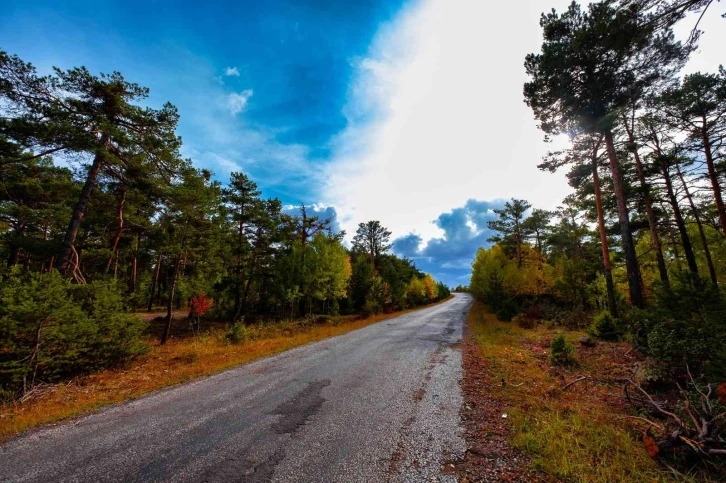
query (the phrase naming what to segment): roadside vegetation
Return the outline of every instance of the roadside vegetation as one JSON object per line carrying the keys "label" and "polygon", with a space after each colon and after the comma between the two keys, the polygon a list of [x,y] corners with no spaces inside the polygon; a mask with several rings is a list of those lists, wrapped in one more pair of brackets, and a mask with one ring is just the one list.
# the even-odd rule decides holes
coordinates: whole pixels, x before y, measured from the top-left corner
{"label": "roadside vegetation", "polygon": [[[313,342],[346,333],[418,309],[410,309],[399,312],[362,317],[358,315],[338,316],[316,316],[290,321],[259,323],[235,329],[223,323],[213,323],[197,336],[190,324],[166,344],[160,345],[156,336],[149,338],[144,354],[123,364],[87,375],[78,376],[64,382],[54,383],[38,383],[20,399],[9,401],[0,406],[0,440],[28,429],[78,415],[112,404],[139,397],[159,389],[192,380]],[[163,330],[163,323],[151,322],[150,327],[151,332]]]}
{"label": "roadside vegetation", "polygon": [[[541,321],[533,328],[523,328],[514,323],[500,321],[477,301],[469,313],[468,326],[486,363],[490,396],[501,401],[511,429],[509,444],[527,456],[533,469],[567,481],[660,481],[669,476],[668,470],[659,467],[649,456],[629,418],[634,415],[625,397],[619,379],[627,376],[631,366],[643,359],[632,355],[628,343],[601,344],[591,347],[583,347],[578,340],[588,335],[583,331],[567,331],[551,322]],[[574,349],[565,360],[562,350],[554,352],[550,346],[562,336],[565,344]],[[558,362],[570,361],[565,365]]]}
{"label": "roadside vegetation", "polygon": [[726,72],[681,74],[682,68],[698,44],[697,28],[686,42],[675,41],[671,28],[689,12],[702,13],[714,1],[600,1],[584,6],[573,2],[565,11],[542,15],[543,49],[526,57],[525,66],[530,80],[524,85],[524,97],[547,136],[568,134],[572,146],[548,154],[538,168],[546,170],[568,169],[567,177],[573,190],[556,211],[534,210],[526,200],[512,199],[489,221],[493,245],[477,252],[469,289],[495,315],[486,315],[481,305],[473,311],[472,330],[490,359],[497,395],[511,404],[512,444],[526,453],[536,467],[560,478],[587,481],[648,481],[667,477],[712,481],[726,478],[726,231],[726,213],[722,196],[726,166]]}
{"label": "roadside vegetation", "polygon": [[104,370],[102,380],[114,369],[140,371],[150,382],[118,386],[118,390],[54,411],[52,396],[46,408],[52,419],[135,395],[365,324],[354,319],[421,306],[448,298],[449,288],[418,270],[411,261],[390,254],[390,232],[377,221],[361,222],[348,249],[331,219],[316,216],[308,206],[285,207],[279,199],[265,199],[255,183],[241,172],[224,181],[180,155],[181,140],[175,132],[179,116],[173,104],[148,103],[149,90],[124,79],[120,73],[95,75],[82,67],[40,75],[30,63],[0,50],[0,401],[3,405],[3,427],[26,427],[36,423],[6,423],[25,412],[18,408],[49,390],[67,394],[94,393],[92,384],[79,391],[50,386]]}

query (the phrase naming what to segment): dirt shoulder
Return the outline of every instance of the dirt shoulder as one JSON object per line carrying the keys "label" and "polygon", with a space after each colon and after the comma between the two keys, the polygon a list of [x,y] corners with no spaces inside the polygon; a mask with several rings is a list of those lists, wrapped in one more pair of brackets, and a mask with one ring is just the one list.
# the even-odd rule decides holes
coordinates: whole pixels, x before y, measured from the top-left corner
{"label": "dirt shoulder", "polygon": [[464,460],[455,463],[455,471],[462,482],[480,482],[497,481],[528,482],[551,481],[546,475],[531,468],[531,461],[520,451],[512,447],[509,442],[512,435],[512,429],[507,416],[508,404],[501,398],[493,397],[491,388],[495,383],[488,359],[484,357],[481,347],[471,329],[467,326],[462,343],[463,371],[464,377],[461,383],[464,400],[461,416],[467,447]]}

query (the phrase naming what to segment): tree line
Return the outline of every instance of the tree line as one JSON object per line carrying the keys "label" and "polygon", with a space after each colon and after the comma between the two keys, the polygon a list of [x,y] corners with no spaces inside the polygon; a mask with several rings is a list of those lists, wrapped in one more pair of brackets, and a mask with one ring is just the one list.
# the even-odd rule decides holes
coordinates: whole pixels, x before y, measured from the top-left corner
{"label": "tree line", "polygon": [[411,261],[390,254],[390,233],[377,220],[360,224],[350,249],[343,244],[345,232],[336,233],[331,220],[310,215],[303,204],[292,214],[279,199],[265,199],[253,180],[243,173],[232,173],[227,185],[179,154],[183,142],[176,132],[179,115],[175,106],[148,107],[149,90],[126,80],[120,73],[94,75],[85,68],[57,69],[45,76],[19,57],[0,51],[0,276],[0,388],[13,394],[27,390],[37,381],[45,381],[110,365],[147,350],[144,338],[148,328],[132,311],[164,309],[160,339],[163,345],[174,333],[174,311],[182,309],[197,315],[201,306],[209,319],[241,324],[325,314],[367,314],[413,307],[448,297],[448,288],[417,269]]}
{"label": "tree line", "polygon": [[[676,41],[672,27],[694,11],[699,19],[714,2],[710,0],[603,0],[582,6],[574,1],[565,11],[544,13],[540,22],[544,40],[540,51],[526,56],[524,96],[546,138],[567,134],[570,147],[548,153],[538,167],[543,170],[567,169],[567,178],[572,189],[555,212],[532,209],[525,200],[513,199],[496,212],[497,219],[489,223],[495,245],[477,252],[469,289],[504,320],[513,320],[524,329],[534,328],[539,321],[587,331],[590,337],[580,338],[581,345],[595,348],[597,339],[606,342],[625,340],[631,342],[638,361],[616,379],[608,375],[607,362],[597,370],[605,385],[622,384],[625,398],[646,428],[640,430],[647,454],[669,461],[668,469],[680,476],[702,473],[706,481],[723,475],[726,387],[726,306],[723,293],[726,276],[726,210],[722,196],[726,170],[726,71],[682,73],[701,36],[696,23],[686,41]],[[550,362],[555,365],[577,366],[576,348],[561,334],[550,342]]]}
{"label": "tree line", "polygon": [[726,172],[726,70],[682,74],[683,67],[697,47],[700,33],[696,25],[686,41],[677,41],[671,28],[691,12],[703,13],[713,1],[604,0],[583,7],[574,1],[565,11],[544,13],[540,22],[544,39],[541,51],[527,56],[524,64],[529,78],[524,87],[524,97],[546,138],[566,134],[571,146],[547,154],[538,168],[552,172],[566,167],[568,181],[573,190],[556,211],[533,210],[525,200],[513,199],[497,212],[498,219],[489,223],[495,247],[479,250],[474,263],[470,289],[507,319],[522,311],[556,307],[562,320],[579,327],[591,324],[594,312],[605,311],[609,316],[594,319],[617,325],[621,336],[628,332],[638,348],[655,358],[670,381],[682,381],[688,369],[715,382],[724,379],[726,363],[726,308],[723,301],[723,284],[726,279],[726,211],[722,194]]}

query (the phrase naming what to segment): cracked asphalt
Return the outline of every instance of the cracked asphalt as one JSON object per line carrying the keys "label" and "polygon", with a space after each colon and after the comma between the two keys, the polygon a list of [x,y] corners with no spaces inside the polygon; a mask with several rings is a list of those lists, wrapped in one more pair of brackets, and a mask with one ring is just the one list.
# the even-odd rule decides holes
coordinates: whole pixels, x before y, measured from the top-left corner
{"label": "cracked asphalt", "polygon": [[26,433],[0,446],[0,481],[25,482],[69,481],[94,482],[110,481],[229,482],[301,482],[456,481],[454,474],[447,473],[448,462],[462,458],[466,448],[460,425],[459,410],[463,401],[459,384],[462,374],[460,343],[465,315],[472,301],[468,294],[458,294],[450,301],[299,348],[187,384],[160,391],[134,401],[102,410],[71,422]]}

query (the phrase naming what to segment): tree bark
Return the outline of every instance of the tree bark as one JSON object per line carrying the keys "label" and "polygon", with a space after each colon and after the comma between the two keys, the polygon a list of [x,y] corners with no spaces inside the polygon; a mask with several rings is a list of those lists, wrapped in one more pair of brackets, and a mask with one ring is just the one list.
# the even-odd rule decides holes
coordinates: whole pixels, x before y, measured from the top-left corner
{"label": "tree bark", "polygon": [[162,254],[163,253],[159,252],[157,258],[156,264],[152,281],[151,290],[147,310],[151,312],[153,305],[154,294],[159,282],[160,270],[162,258]]}
{"label": "tree bark", "polygon": [[682,245],[684,250],[687,263],[689,269],[694,275],[698,276],[698,269],[690,238],[687,232],[686,225],[679,206],[677,198],[673,189],[672,181],[670,175],[667,165],[663,164],[662,171],[667,190],[668,198],[674,213],[675,221],[681,237]]}
{"label": "tree bark", "polygon": [[676,164],[676,170],[683,187],[693,215],[696,222],[708,267],[711,280],[713,285],[717,287],[718,285],[717,277],[707,240],[699,214],[679,166]]}
{"label": "tree bark", "polygon": [[613,317],[617,317],[617,305],[613,280],[607,235],[606,231],[599,175],[598,173],[597,152],[599,147],[600,141],[599,141],[593,151],[592,168],[595,197],[599,231],[601,243],[603,262],[603,271],[606,283],[609,311]]}
{"label": "tree bark", "polygon": [[522,244],[521,235],[519,231],[519,229],[515,237],[516,238],[517,250],[517,254],[518,268],[522,268]]}
{"label": "tree bark", "polygon": [[712,186],[720,224],[722,231],[722,235],[726,236],[726,211],[721,193],[721,189],[719,184],[712,153],[712,149],[706,126],[706,120],[704,116],[703,123],[702,138],[709,176]]}
{"label": "tree bark", "polygon": [[[86,180],[74,209],[56,260],[57,268],[63,273],[67,274],[70,268],[73,249],[75,242],[93,190],[96,186],[99,173],[105,162],[102,153],[97,152],[88,173]],[[104,145],[107,139],[103,137],[101,141]]]}
{"label": "tree bark", "polygon": [[240,221],[238,227],[238,246],[236,274],[234,308],[234,314],[233,321],[238,320],[242,310],[241,304],[242,286],[242,249],[244,242],[244,203],[240,209]]}
{"label": "tree bark", "polygon": [[118,260],[117,251],[119,242],[123,232],[124,223],[123,210],[126,200],[126,188],[124,187],[121,191],[121,195],[118,206],[117,213],[117,221],[118,219],[117,229],[112,242],[111,249],[112,255],[108,258],[104,273],[104,277],[107,277],[114,257]]}
{"label": "tree bark", "polygon": [[132,260],[131,271],[129,282],[129,292],[131,293],[135,292],[137,277],[138,254],[140,243],[140,236],[138,233],[136,236],[134,252]]}
{"label": "tree bark", "polygon": [[631,304],[635,307],[640,308],[644,308],[644,303],[642,291],[642,285],[638,262],[630,226],[629,215],[623,187],[620,166],[615,149],[611,130],[605,130],[604,135],[613,181],[620,227],[623,251],[625,256],[627,274]]}
{"label": "tree bark", "polygon": [[160,343],[162,345],[166,343],[169,335],[172,318],[172,312],[175,289],[175,287],[182,259],[182,254],[178,255],[174,265],[174,269],[169,287],[169,292],[167,302],[167,309],[165,326]]}
{"label": "tree bark", "polygon": [[630,143],[634,146],[633,151],[635,162],[637,176],[643,190],[645,204],[651,239],[651,243],[656,255],[657,264],[661,281],[669,288],[669,279],[657,226],[655,215],[653,209],[653,204],[649,186],[646,181],[642,165],[633,134],[624,115],[623,116],[624,123]]}

